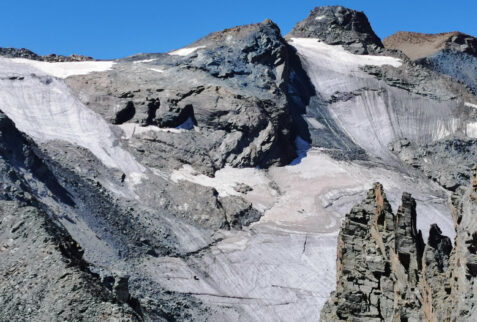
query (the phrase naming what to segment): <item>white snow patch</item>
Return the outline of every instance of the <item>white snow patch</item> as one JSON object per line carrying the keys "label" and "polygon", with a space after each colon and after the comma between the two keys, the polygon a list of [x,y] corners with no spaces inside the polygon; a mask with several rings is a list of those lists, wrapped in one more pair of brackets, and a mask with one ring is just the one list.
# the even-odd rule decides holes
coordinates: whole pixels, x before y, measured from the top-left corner
{"label": "white snow patch", "polygon": [[157,58],[153,58],[151,59],[147,59],[135,61],[134,60],[133,64],[146,63],[151,62],[157,60]]}
{"label": "white snow patch", "polygon": [[174,171],[171,175],[172,181],[177,182],[181,180],[189,181],[201,185],[215,188],[221,197],[241,194],[233,188],[239,183],[247,184],[252,187],[264,184],[268,185],[269,181],[266,177],[264,172],[258,169],[252,168],[234,168],[230,166],[227,166],[220,170],[218,170],[213,178],[196,172],[190,165],[185,165],[180,169]]}
{"label": "white snow patch", "polygon": [[[65,141],[88,149],[107,167],[116,168],[124,172],[127,177],[132,176],[134,183],[143,173],[146,169],[136,161],[133,156],[118,145],[118,139],[111,129],[109,125],[101,116],[84,106],[64,82],[56,78],[50,79],[34,76],[30,74],[42,74],[39,70],[15,59],[0,59],[0,105],[2,110],[15,124],[18,129],[31,137],[39,143],[55,140]],[[25,76],[24,80],[12,81],[6,77],[13,74]]]}
{"label": "white snow patch", "polygon": [[476,108],[477,110],[477,104],[473,104],[468,102],[465,102],[464,105],[468,107]]}
{"label": "white snow patch", "polygon": [[[341,218],[357,203],[361,202],[374,182],[378,181],[382,183],[395,211],[400,203],[402,192],[407,191],[413,194],[423,211],[419,212],[418,226],[426,236],[431,222],[437,222],[441,228],[452,239],[454,235],[454,226],[446,203],[447,197],[442,189],[421,180],[403,176],[400,172],[348,162],[337,161],[321,151],[312,149],[296,164],[283,167],[272,167],[267,171],[251,168],[236,169],[228,166],[216,172],[214,178],[197,173],[189,164],[171,174],[171,181],[186,180],[198,184],[215,188],[220,196],[241,195],[248,200],[258,209],[267,209],[259,224],[269,223],[281,227],[282,230],[321,233],[335,233],[339,230]],[[253,190],[245,194],[238,193],[234,188],[239,182],[250,186]]]}
{"label": "white snow patch", "polygon": [[25,64],[33,67],[47,74],[60,78],[66,78],[70,76],[77,75],[83,75],[88,74],[92,72],[100,72],[110,70],[115,63],[116,62],[110,61],[93,61],[71,62],[46,62],[19,58],[10,59],[17,63]]}
{"label": "white snow patch", "polygon": [[164,71],[164,69],[156,68],[149,68],[149,70],[161,73],[165,72]]}
{"label": "white snow patch", "polygon": [[330,68],[334,70],[343,70],[348,71],[357,70],[359,67],[367,65],[381,66],[386,65],[390,65],[394,67],[399,67],[402,65],[402,61],[397,58],[386,56],[360,55],[353,54],[345,50],[342,46],[330,45],[312,38],[291,38],[292,45],[302,50],[310,53],[316,57],[316,59],[320,59],[322,64],[329,63]]}
{"label": "white snow patch", "polygon": [[466,127],[466,135],[471,138],[477,138],[477,123],[473,122],[475,123],[468,123]]}
{"label": "white snow patch", "polygon": [[316,22],[317,21],[320,21],[326,18],[326,15],[323,15],[315,17]]}
{"label": "white snow patch", "polygon": [[202,48],[206,48],[206,46],[199,46],[195,47],[188,47],[184,48],[169,52],[169,55],[186,56],[190,55],[191,54],[197,50]]}

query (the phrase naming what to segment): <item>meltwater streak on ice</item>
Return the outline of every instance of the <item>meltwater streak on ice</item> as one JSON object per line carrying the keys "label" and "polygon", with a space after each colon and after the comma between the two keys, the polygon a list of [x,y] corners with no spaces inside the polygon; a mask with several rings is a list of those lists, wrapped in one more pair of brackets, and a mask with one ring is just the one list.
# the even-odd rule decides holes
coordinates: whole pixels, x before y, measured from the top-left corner
{"label": "meltwater streak on ice", "polygon": [[[24,62],[19,63],[16,59],[0,58],[0,108],[16,125],[18,129],[30,136],[36,141],[43,142],[54,140],[62,140],[85,148],[91,151],[104,165],[121,170],[129,177],[137,180],[145,170],[131,155],[120,147],[118,139],[103,118],[83,105],[75,96],[62,80],[52,77]],[[10,80],[12,76],[21,76],[25,79]],[[73,70],[79,70],[75,64]]]}

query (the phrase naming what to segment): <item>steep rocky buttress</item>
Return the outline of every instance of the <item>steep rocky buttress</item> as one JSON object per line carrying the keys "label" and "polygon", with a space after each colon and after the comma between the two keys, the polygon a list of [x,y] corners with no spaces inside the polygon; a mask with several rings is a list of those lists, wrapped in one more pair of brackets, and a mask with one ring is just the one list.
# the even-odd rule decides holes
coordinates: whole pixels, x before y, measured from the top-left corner
{"label": "steep rocky buttress", "polygon": [[474,215],[477,214],[476,178],[468,190],[461,189],[452,196],[457,232],[454,247],[448,237],[442,235],[440,228],[435,223],[431,226],[427,243],[423,241],[421,232],[416,230],[416,202],[407,192],[402,195],[402,204],[394,215],[381,185],[376,183],[363,202],[355,206],[346,216],[339,235],[337,255],[337,288],[323,308],[321,317],[323,321],[351,320],[356,321],[473,321],[477,316],[475,293],[477,235]]}

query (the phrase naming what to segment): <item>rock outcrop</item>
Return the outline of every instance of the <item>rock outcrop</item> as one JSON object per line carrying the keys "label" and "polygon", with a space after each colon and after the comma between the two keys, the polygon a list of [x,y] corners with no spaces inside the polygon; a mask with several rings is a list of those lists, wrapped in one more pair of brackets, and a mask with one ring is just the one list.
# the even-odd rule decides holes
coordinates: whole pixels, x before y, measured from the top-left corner
{"label": "rock outcrop", "polygon": [[337,288],[323,308],[321,317],[323,321],[335,321],[339,320],[362,321],[473,321],[477,315],[476,283],[477,268],[477,238],[475,216],[477,212],[476,192],[477,192],[476,176],[471,187],[467,190],[460,188],[452,197],[453,210],[457,232],[454,249],[449,238],[443,235],[439,227],[435,224],[431,225],[427,245],[423,242],[421,232],[416,230],[416,202],[409,194],[403,193],[402,204],[394,215],[383,191],[383,187],[377,183],[368,193],[367,197],[362,203],[355,206],[345,218],[339,236],[337,266]]}
{"label": "rock outcrop", "polygon": [[[455,222],[457,235],[455,241],[455,246],[451,254],[450,263],[451,271],[447,276],[446,283],[450,283],[449,291],[451,296],[449,297],[447,317],[452,321],[475,321],[477,318],[477,225],[476,217],[477,213],[477,171],[471,180],[471,184],[467,189],[462,188],[458,189],[452,197],[452,212]],[[474,171],[477,170],[474,166]]]}
{"label": "rock outcrop", "polygon": [[473,174],[472,169],[473,164],[477,164],[477,139],[456,138],[451,139],[444,139],[428,144],[419,145],[407,139],[402,139],[392,143],[390,147],[391,151],[397,155],[403,162],[423,172],[429,178],[430,178],[446,189],[454,191],[460,186],[467,186],[469,181]]}
{"label": "rock outcrop", "polygon": [[298,23],[286,37],[318,38],[330,45],[341,45],[350,52],[358,54],[370,54],[378,52],[384,46],[379,38],[374,32],[365,14],[364,13],[339,6],[328,6],[324,7],[318,7],[311,11],[310,15],[304,20]]}
{"label": "rock outcrop", "polygon": [[[261,23],[237,27],[213,33],[182,49],[184,53],[165,55],[134,56],[120,61],[121,71],[115,70],[99,75],[74,76],[67,80],[69,85],[79,93],[84,103],[114,124],[132,123],[152,129],[147,135],[135,134],[131,139],[132,145],[141,152],[137,157],[147,159],[149,154],[156,155],[152,162],[157,166],[179,166],[188,163],[200,171],[210,175],[227,163],[235,167],[285,165],[296,157],[294,142],[296,133],[290,109],[292,99],[288,97],[288,82],[291,69],[291,56],[293,52],[282,37],[276,24],[268,19]],[[183,130],[173,135],[159,128],[178,128]]]}
{"label": "rock outcrop", "polygon": [[22,58],[50,62],[65,62],[86,61],[93,60],[92,57],[74,54],[68,56],[52,54],[42,56],[37,54],[30,50],[25,48],[13,48],[7,47],[9,48],[0,47],[0,56],[11,58]]}

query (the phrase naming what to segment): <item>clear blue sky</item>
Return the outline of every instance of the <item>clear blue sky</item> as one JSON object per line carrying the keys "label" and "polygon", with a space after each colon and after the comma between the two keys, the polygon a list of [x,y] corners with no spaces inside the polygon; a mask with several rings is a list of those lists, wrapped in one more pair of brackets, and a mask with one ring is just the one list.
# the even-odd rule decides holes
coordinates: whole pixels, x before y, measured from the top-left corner
{"label": "clear blue sky", "polygon": [[384,0],[324,1],[296,0],[292,1],[270,0],[181,0],[138,0],[134,1],[88,0],[73,1],[63,0],[0,0],[0,47],[26,47],[40,54],[56,53],[68,55],[74,53],[87,55],[102,59],[117,58],[141,52],[163,52],[182,47],[211,32],[238,25],[259,22],[269,17],[280,26],[283,34],[289,32],[295,23],[305,18],[315,6],[338,4],[365,12],[378,36],[383,38],[399,30],[432,33],[458,30],[472,35],[477,36],[477,0],[411,0],[388,1]]}

